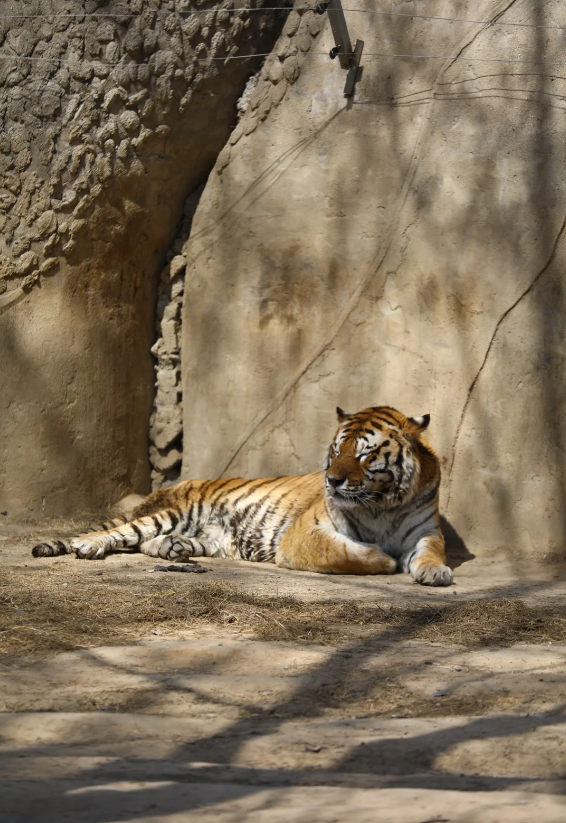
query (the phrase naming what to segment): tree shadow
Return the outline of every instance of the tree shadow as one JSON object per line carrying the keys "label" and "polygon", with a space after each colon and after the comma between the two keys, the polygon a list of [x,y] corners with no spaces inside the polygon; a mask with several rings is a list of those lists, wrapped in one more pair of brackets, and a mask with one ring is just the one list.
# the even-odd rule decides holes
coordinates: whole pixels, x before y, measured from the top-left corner
{"label": "tree shadow", "polygon": [[[343,730],[352,729],[353,719],[327,720],[323,686],[349,694],[353,684],[386,685],[392,667],[363,668],[370,658],[374,661],[401,637],[409,641],[415,634],[415,626],[407,620],[407,624],[381,630],[348,645],[332,649],[323,661],[310,666],[292,691],[266,707],[240,699],[241,715],[218,729],[206,730],[195,703],[192,718],[201,724],[197,733],[189,733],[184,723],[191,717],[179,718],[174,737],[164,745],[159,741],[159,718],[147,712],[132,723],[129,734],[118,739],[104,729],[112,725],[114,715],[85,713],[66,716],[68,742],[52,742],[52,732],[34,737],[38,742],[11,747],[5,742],[1,756],[4,775],[3,796],[5,819],[33,821],[68,820],[87,811],[89,823],[104,823],[119,819],[138,819],[141,814],[188,813],[196,809],[245,798],[263,808],[265,792],[291,786],[386,788],[497,792],[516,788],[544,791],[561,797],[565,792],[563,781],[515,773],[512,760],[496,774],[478,773],[470,768],[465,775],[456,761],[452,768],[450,757],[454,749],[478,741],[522,738],[548,727],[563,726],[566,722],[565,705],[556,705],[549,714],[507,714],[484,717],[464,717],[427,723],[422,720],[398,729],[391,720],[377,715],[355,723],[362,740],[348,744]],[[251,739],[267,738],[290,729],[292,740],[309,742],[324,728],[335,737],[337,744],[345,740],[347,750],[327,766],[305,765],[247,766],[246,747]],[[90,655],[103,676],[108,671],[108,688],[112,688],[111,673],[117,674],[119,688],[126,687],[129,674],[146,676],[154,682],[155,696],[153,705],[159,713],[159,699],[171,689],[155,672]],[[61,764],[55,777],[41,778],[39,770],[31,783],[26,759]],[[145,722],[146,747],[155,734],[155,746],[162,752],[149,757],[135,748]],[[450,660],[451,648],[430,648],[430,659],[440,666]],[[415,672],[415,662],[402,656],[393,672],[404,677]],[[203,674],[214,667],[201,659],[185,666],[187,673]],[[5,719],[9,723],[25,722],[30,729],[30,713]],[[527,595],[540,591],[539,583],[525,586]],[[220,695],[213,699],[219,707],[232,704]],[[0,725],[6,742],[10,738],[5,721]],[[16,783],[7,782],[8,775],[22,775]],[[510,591],[497,590],[497,597],[510,596]],[[484,679],[487,685],[494,674],[485,672]],[[283,655],[289,643],[279,645]]]}

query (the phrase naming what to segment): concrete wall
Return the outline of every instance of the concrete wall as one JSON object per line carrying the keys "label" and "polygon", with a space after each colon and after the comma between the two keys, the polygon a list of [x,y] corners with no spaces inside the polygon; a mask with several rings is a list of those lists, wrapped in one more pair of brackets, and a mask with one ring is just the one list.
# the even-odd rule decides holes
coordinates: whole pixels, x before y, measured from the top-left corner
{"label": "concrete wall", "polygon": [[[487,560],[495,550],[511,557],[562,562],[565,536],[564,473],[564,224],[566,209],[564,120],[566,85],[562,43],[559,30],[346,13],[352,37],[366,40],[363,69],[352,104],[342,97],[345,73],[325,56],[333,44],[328,21],[311,12],[293,13],[265,68],[247,113],[220,155],[201,200],[184,254],[188,261],[184,311],[184,476],[255,475],[304,472],[318,467],[335,426],[335,405],[352,410],[386,402],[410,414],[432,413],[430,436],[443,461],[443,511],[470,548]],[[425,5],[412,3],[378,4],[382,10],[508,23],[560,24],[561,5],[556,2],[480,2],[474,5],[433,0]],[[440,55],[446,59],[392,58],[385,55]],[[362,0],[355,7],[368,10],[374,5]]]}
{"label": "concrete wall", "polygon": [[32,0],[18,3],[0,2],[0,52],[13,58],[0,61],[0,508],[11,516],[31,516],[99,509],[129,491],[149,492],[148,429],[154,386],[152,356],[158,275],[181,216],[186,196],[204,181],[236,121],[236,101],[258,60],[208,60],[235,54],[260,53],[270,49],[285,18],[284,13],[232,12],[202,1],[193,6],[186,0],[80,0]]}

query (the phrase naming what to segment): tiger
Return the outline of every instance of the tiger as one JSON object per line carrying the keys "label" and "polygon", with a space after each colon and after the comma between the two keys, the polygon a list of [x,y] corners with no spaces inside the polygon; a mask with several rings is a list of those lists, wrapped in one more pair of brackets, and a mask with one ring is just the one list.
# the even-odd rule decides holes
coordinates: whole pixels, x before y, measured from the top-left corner
{"label": "tiger", "polygon": [[339,426],[325,457],[324,470],[298,476],[283,476],[259,479],[227,478],[212,480],[187,480],[153,492],[135,509],[131,519],[117,518],[101,530],[68,540],[39,543],[31,551],[36,558],[74,553],[82,559],[102,559],[110,552],[138,550],[150,557],[189,563],[195,557],[219,557],[273,563],[282,568],[332,574],[392,574],[398,570],[409,573],[416,582],[430,586],[448,586],[454,578],[447,562],[439,514],[440,461],[423,435],[431,416],[408,417],[390,406],[374,406],[352,414],[336,409]]}

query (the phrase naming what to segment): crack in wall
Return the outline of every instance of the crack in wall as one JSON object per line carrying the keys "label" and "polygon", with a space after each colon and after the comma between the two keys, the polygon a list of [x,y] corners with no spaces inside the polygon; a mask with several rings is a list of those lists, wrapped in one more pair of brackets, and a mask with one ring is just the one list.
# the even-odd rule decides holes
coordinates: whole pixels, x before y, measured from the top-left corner
{"label": "crack in wall", "polygon": [[[470,47],[476,39],[514,5],[517,0],[506,0],[497,7],[492,18],[488,23],[479,25],[467,34],[456,48],[456,55],[447,59],[441,66],[432,86],[430,99],[426,103],[427,110],[422,119],[398,201],[384,236],[384,242],[368,268],[368,272],[361,278],[340,314],[324,339],[286,383],[264,410],[258,414],[229,452],[227,457],[215,474],[219,478],[226,473],[238,455],[259,428],[283,403],[302,378],[332,343],[356,306],[369,283],[377,276],[393,244],[400,217],[406,202],[424,151],[433,133],[432,109],[436,101],[436,91],[446,73],[466,48]],[[383,296],[384,281],[379,299]]]}
{"label": "crack in wall", "polygon": [[181,372],[181,343],[182,305],[187,261],[182,252],[190,233],[194,215],[204,188],[202,183],[186,200],[183,211],[183,217],[179,231],[167,254],[167,264],[161,274],[158,289],[156,328],[157,340],[150,350],[155,359],[155,395],[149,430],[149,457],[152,468],[151,475],[152,491],[175,484],[180,479],[183,445],[183,410]]}
{"label": "crack in wall", "polygon": [[549,269],[553,262],[562,236],[566,228],[566,215],[565,215],[555,239],[547,261],[524,291],[518,297],[503,313],[497,322],[488,344],[483,360],[469,388],[459,421],[451,454],[451,462],[448,477],[448,483],[446,509],[451,500],[452,477],[458,444],[467,411],[475,388],[484,370],[501,326],[514,310],[531,292]]}

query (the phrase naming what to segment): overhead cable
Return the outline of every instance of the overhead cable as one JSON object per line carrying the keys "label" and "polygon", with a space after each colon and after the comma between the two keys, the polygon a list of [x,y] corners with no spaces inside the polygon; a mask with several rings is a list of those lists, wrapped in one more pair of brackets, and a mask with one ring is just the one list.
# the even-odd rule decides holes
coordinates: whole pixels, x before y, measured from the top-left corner
{"label": "overhead cable", "polygon": [[[458,60],[463,61],[542,65],[549,65],[566,66],[566,62],[562,61],[531,60],[504,58],[468,57],[457,55],[402,54],[375,52],[377,53],[364,52],[364,57],[398,58],[409,59]],[[71,61],[56,57],[38,57],[0,54],[0,59],[52,62],[59,62],[64,64],[83,65],[91,66],[96,63],[100,64],[101,61],[91,60],[92,61],[79,60]],[[294,56],[297,52],[281,53],[268,52],[262,53],[239,55],[228,55],[221,57],[198,57],[192,58],[200,62],[231,60],[273,56],[282,59]],[[146,65],[146,63],[137,63],[133,61],[129,63],[102,63],[110,69],[118,66],[127,67],[131,65]],[[328,57],[328,52],[315,52],[311,51],[306,54],[322,55]]]}
{"label": "overhead cable", "polygon": [[[284,6],[286,7],[240,8],[221,8],[167,11],[156,11],[148,10],[143,13],[118,13],[112,12],[49,14],[28,14],[0,15],[0,19],[33,19],[54,18],[58,19],[93,18],[114,18],[127,19],[143,17],[149,15],[159,15],[164,16],[177,15],[182,16],[198,14],[209,14],[217,12],[226,12],[230,13],[243,12],[258,12],[267,13],[273,11],[316,11],[315,7],[300,7]],[[483,20],[473,20],[465,18],[456,18],[434,15],[427,15],[402,12],[345,8],[343,12],[436,21],[490,26],[495,27],[514,27],[566,31],[566,25],[540,24]]]}

